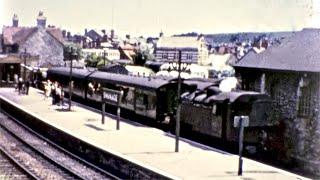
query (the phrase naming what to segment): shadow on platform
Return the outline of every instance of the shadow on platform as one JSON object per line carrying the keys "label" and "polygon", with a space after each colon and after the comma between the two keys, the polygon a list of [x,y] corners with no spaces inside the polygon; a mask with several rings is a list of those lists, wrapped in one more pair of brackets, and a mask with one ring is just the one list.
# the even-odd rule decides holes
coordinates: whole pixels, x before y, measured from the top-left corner
{"label": "shadow on platform", "polygon": [[123,153],[123,154],[127,155],[131,155],[146,154],[174,154],[177,152],[171,151],[164,151],[162,152],[139,152],[127,153]]}
{"label": "shadow on platform", "polygon": [[91,124],[83,124],[86,126],[94,129],[98,131],[105,131],[105,129],[103,129]]}

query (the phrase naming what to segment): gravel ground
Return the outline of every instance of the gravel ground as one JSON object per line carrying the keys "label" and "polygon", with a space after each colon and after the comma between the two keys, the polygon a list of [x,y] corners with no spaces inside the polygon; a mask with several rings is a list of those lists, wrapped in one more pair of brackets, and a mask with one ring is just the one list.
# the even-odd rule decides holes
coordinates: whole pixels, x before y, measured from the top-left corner
{"label": "gravel ground", "polygon": [[[23,128],[19,125],[2,114],[0,114],[0,124],[7,128],[12,132],[20,137],[37,149],[50,157],[54,158],[59,164],[63,164],[67,167],[71,169],[78,174],[79,174],[86,179],[108,179],[107,177],[78,161],[68,155],[53,147],[43,140],[40,139]],[[25,151],[20,149],[19,144],[15,143],[11,140],[5,135],[3,130],[0,130],[0,144],[9,151],[14,152],[14,156],[23,161],[28,166],[34,170],[41,179],[64,179],[59,174],[47,168],[40,162],[34,157],[30,155]]]}

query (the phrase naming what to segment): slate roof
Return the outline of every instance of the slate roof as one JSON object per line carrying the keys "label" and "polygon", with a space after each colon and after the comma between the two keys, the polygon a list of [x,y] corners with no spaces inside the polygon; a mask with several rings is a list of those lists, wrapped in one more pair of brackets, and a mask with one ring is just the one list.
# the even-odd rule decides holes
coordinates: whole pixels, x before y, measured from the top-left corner
{"label": "slate roof", "polygon": [[[5,26],[7,27],[3,27],[3,43],[6,45],[20,44],[25,42],[33,33],[37,32],[38,28],[39,27],[15,27]],[[62,32],[60,29],[56,28],[46,28],[46,31],[61,43],[63,43],[63,39]]]}
{"label": "slate roof", "polygon": [[129,73],[129,72],[124,66],[117,64],[109,64],[105,66],[98,69],[100,71],[112,73],[119,74],[123,74],[128,75]]}
{"label": "slate roof", "polygon": [[199,44],[198,37],[178,37],[175,36],[171,37],[162,37],[158,40],[157,44],[157,48],[198,48],[199,46]]}
{"label": "slate roof", "polygon": [[261,69],[270,70],[289,71],[312,72],[320,72],[320,52],[319,54],[320,46],[320,29],[304,29],[301,31],[297,32],[292,36],[284,40],[280,44],[273,46],[260,54],[256,54],[253,52],[249,53],[239,61],[232,65],[236,68],[246,68]]}
{"label": "slate roof", "polygon": [[[47,70],[48,75],[53,74],[58,74],[64,76],[69,76],[70,70],[70,68],[68,67],[55,67],[48,69],[48,72]],[[81,69],[73,68],[72,71],[72,77],[80,78],[84,78],[88,76],[89,75],[95,71],[92,71],[92,72],[87,69]]]}
{"label": "slate roof", "polygon": [[134,76],[130,76],[119,74],[115,74],[98,71],[95,72],[89,76],[89,80],[99,80],[107,83],[118,84],[129,86],[137,87],[142,89],[149,90],[157,90],[157,89],[170,83],[168,80],[160,79],[149,78],[143,77]]}
{"label": "slate roof", "polygon": [[262,37],[266,37],[269,39],[283,39],[289,37],[294,33],[292,32],[245,32],[241,33],[235,33],[215,34],[209,34],[205,35],[205,38],[208,43],[212,45],[224,43],[229,43],[233,41],[233,40],[237,40],[241,42],[246,41],[252,41],[256,38]]}

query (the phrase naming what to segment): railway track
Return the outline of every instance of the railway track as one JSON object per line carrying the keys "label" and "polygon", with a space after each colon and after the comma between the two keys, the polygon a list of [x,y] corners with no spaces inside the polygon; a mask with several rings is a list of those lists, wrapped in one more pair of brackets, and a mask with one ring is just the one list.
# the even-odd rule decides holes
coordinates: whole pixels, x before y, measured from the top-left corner
{"label": "railway track", "polygon": [[[0,141],[0,145],[5,149],[21,164],[33,174],[33,179],[120,179],[120,178],[78,157],[58,146],[49,140],[22,124],[17,120],[5,113],[0,115],[0,130],[1,136]],[[8,145],[5,148],[2,144]]]}
{"label": "railway track", "polygon": [[22,165],[22,164],[15,160],[16,159],[9,154],[4,148],[0,147],[0,179],[16,179],[23,180],[36,179],[36,176]]}

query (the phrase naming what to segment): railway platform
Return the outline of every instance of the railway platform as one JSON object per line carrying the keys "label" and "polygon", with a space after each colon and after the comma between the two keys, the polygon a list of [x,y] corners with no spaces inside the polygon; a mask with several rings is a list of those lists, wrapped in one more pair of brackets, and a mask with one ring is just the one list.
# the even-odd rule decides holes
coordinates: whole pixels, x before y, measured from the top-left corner
{"label": "railway platform", "polygon": [[111,116],[106,116],[105,120],[105,124],[101,124],[101,114],[74,103],[71,111],[66,111],[67,106],[51,106],[51,99],[45,99],[43,93],[36,89],[30,88],[29,95],[20,95],[12,88],[0,88],[0,98],[18,106],[33,115],[41,117],[41,120],[69,134],[111,154],[122,157],[128,161],[136,163],[145,168],[158,173],[170,179],[244,179],[265,179],[282,180],[307,179],[307,178],[255,161],[243,157],[243,176],[237,176],[238,166],[238,155],[231,154],[226,152],[199,144],[182,138],[179,144],[179,153],[174,152],[175,144],[175,136],[160,130],[129,121],[123,119],[120,123],[120,130],[116,130],[116,119]]}

